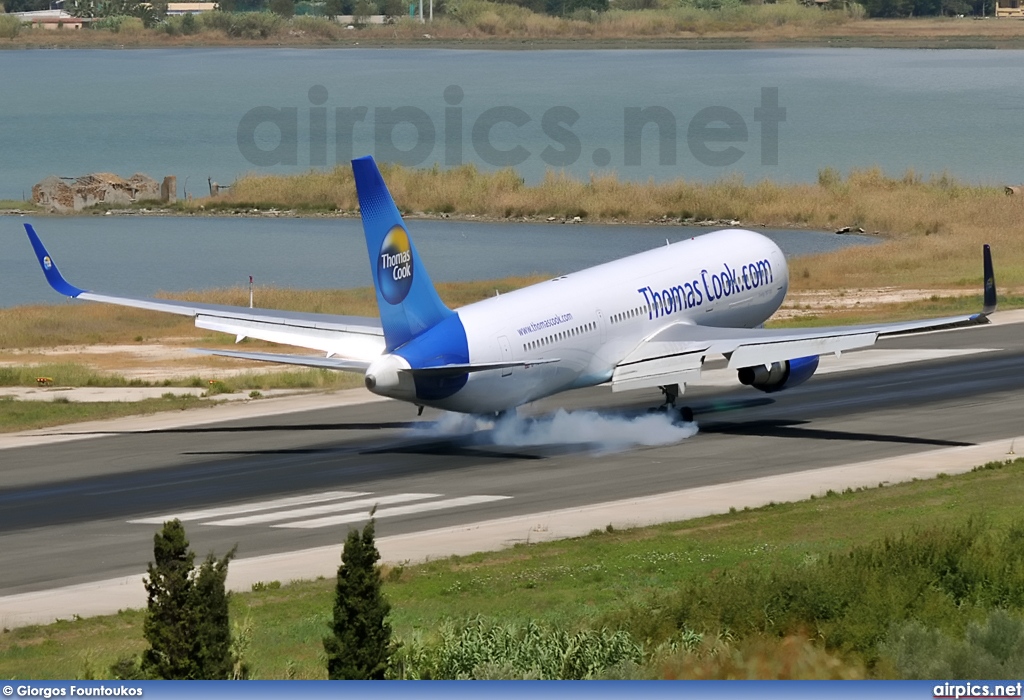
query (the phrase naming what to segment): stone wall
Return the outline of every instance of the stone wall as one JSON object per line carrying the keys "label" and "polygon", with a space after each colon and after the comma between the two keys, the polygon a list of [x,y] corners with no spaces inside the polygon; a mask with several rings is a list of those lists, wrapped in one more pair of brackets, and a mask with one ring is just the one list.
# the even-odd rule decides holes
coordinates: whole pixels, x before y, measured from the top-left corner
{"label": "stone wall", "polygon": [[143,174],[137,173],[127,180],[111,173],[94,173],[74,179],[49,176],[32,188],[32,200],[36,204],[58,212],[79,211],[87,207],[102,203],[117,205],[127,205],[142,200],[161,200],[161,186],[157,181]]}

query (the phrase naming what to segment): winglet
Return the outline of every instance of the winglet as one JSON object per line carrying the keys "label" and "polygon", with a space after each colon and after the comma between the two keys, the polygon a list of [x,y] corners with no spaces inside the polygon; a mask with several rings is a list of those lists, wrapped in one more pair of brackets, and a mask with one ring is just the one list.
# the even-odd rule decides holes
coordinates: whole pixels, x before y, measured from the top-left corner
{"label": "winglet", "polygon": [[31,224],[26,223],[24,225],[37,259],[50,286],[59,293],[73,298],[87,291],[76,287],[67,282],[61,274],[52,258],[35,232]]}
{"label": "winglet", "polygon": [[995,311],[997,306],[997,293],[991,256],[990,246],[986,243],[983,247],[984,289],[984,303],[982,313],[983,316],[987,316]]}

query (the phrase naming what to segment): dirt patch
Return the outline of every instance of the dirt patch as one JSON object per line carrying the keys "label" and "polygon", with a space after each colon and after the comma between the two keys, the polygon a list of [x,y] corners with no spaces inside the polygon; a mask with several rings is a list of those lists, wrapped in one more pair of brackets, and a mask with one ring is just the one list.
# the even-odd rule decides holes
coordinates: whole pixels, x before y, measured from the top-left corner
{"label": "dirt patch", "polygon": [[[201,355],[191,352],[189,343],[194,344],[196,340],[170,338],[161,343],[59,346],[44,348],[17,349],[0,352],[0,366],[30,366],[66,362],[84,365],[98,372],[117,374],[129,379],[138,379],[151,382],[200,376],[230,377],[255,371],[259,372],[294,371],[294,366]],[[288,348],[289,354],[296,351]]]}
{"label": "dirt patch", "polygon": [[977,295],[979,290],[969,289],[901,289],[893,287],[872,288],[838,291],[832,290],[790,291],[784,303],[772,320],[783,320],[805,316],[817,316],[824,312],[833,310],[866,309],[888,305],[909,303],[944,297],[957,297]]}

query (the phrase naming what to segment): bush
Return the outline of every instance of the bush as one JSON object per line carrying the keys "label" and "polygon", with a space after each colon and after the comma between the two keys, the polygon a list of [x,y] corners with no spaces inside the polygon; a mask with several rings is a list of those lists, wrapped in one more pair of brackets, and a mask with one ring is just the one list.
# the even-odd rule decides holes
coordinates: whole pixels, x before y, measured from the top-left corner
{"label": "bush", "polygon": [[284,24],[281,17],[269,12],[245,12],[241,13],[209,12],[199,16],[199,24],[204,28],[222,31],[229,36],[246,39],[260,39],[278,34]]}
{"label": "bush", "polygon": [[274,14],[284,18],[290,18],[294,16],[295,12],[295,4],[294,0],[270,0],[268,7],[269,10]]}
{"label": "bush", "polygon": [[306,16],[297,16],[290,23],[292,28],[306,33],[310,35],[327,39],[337,39],[342,35],[345,30],[339,23],[324,17]]}
{"label": "bush", "polygon": [[490,622],[479,617],[462,624],[449,622],[442,626],[438,640],[430,645],[408,642],[399,654],[397,666],[404,678],[461,679],[587,679],[601,676],[609,670],[627,664],[640,664],[643,660],[643,650],[625,631],[585,630],[573,633],[563,630],[543,627],[532,621],[523,626]]}
{"label": "bush", "polygon": [[0,15],[0,38],[14,39],[19,35],[22,24],[20,18],[6,15]]}
{"label": "bush", "polygon": [[181,35],[193,35],[199,31],[199,24],[195,16],[196,15],[188,14],[166,17],[160,25],[160,29],[172,36]]}
{"label": "bush", "polygon": [[971,622],[964,636],[958,639],[914,621],[894,626],[882,648],[901,678],[908,679],[957,678],[1007,678],[1024,676],[1024,620],[1001,609],[991,611],[984,623]]}
{"label": "bush", "polygon": [[[89,25],[96,30],[106,30],[116,33],[120,33],[123,25],[127,22],[134,20],[138,21],[137,18],[126,15],[112,15],[114,16],[105,17],[98,19]],[[141,21],[138,22],[141,26]]]}
{"label": "bush", "polygon": [[[1024,522],[996,530],[980,519],[972,519],[958,526],[922,531],[874,542],[807,564],[776,565],[724,572],[713,578],[685,582],[663,607],[676,629],[691,629],[710,634],[727,631],[739,639],[756,633],[777,636],[811,631],[830,649],[861,654],[870,664],[878,659],[878,647],[894,622],[898,624],[915,619],[944,633],[963,633],[969,621],[981,612],[999,608],[1024,610]],[[640,639],[644,636],[635,632],[652,631],[649,610],[639,609],[617,621]]]}

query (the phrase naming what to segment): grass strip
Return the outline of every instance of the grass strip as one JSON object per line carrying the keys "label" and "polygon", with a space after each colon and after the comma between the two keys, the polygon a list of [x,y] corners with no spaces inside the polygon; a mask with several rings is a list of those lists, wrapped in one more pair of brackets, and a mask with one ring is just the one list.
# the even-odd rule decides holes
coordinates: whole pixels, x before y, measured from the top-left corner
{"label": "grass strip", "polygon": [[176,395],[171,390],[160,398],[129,402],[118,401],[98,402],[74,402],[61,397],[48,401],[20,401],[3,395],[0,388],[0,432],[7,432],[43,428],[86,421],[116,418],[134,415],[147,415],[165,411],[179,410],[214,405],[216,402],[186,394]]}
{"label": "grass strip", "polygon": [[[572,632],[601,628],[627,630],[649,648],[679,633],[671,614],[676,596],[696,582],[753,571],[768,577],[811,568],[867,543],[878,552],[889,541],[930,528],[964,528],[972,520],[984,532],[1004,533],[1019,516],[1019,504],[1024,494],[1024,460],[993,464],[964,475],[826,495],[818,498],[640,529],[595,531],[590,536],[387,569],[385,592],[392,603],[395,632],[409,644],[433,640],[444,626],[481,618],[505,625],[537,624]],[[281,585],[270,580],[232,598],[232,619],[252,636],[246,655],[259,678],[324,678],[321,640],[331,613],[333,580],[320,580]],[[65,678],[102,673],[118,658],[143,649],[141,611],[125,611],[115,615],[17,629],[0,634],[0,674],[7,678]],[[862,657],[823,654],[820,647],[757,634],[725,641],[734,649],[746,648],[751,654],[788,655],[810,664],[815,676],[857,675],[865,666]],[[640,673],[655,676],[717,674],[747,663],[728,655],[718,661],[662,659]],[[638,637],[639,620],[644,620],[651,639]],[[873,667],[875,676],[892,672],[883,666]]]}

